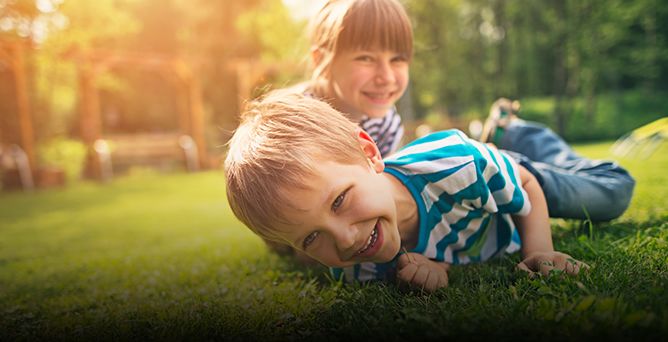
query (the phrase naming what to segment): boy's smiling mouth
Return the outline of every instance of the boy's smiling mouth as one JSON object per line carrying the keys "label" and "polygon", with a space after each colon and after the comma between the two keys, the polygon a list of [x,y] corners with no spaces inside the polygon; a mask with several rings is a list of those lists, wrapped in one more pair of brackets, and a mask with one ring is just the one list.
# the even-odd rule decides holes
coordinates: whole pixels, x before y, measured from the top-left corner
{"label": "boy's smiling mouth", "polygon": [[367,240],[365,245],[359,250],[354,255],[359,256],[369,257],[375,254],[382,243],[382,232],[380,228],[380,219],[378,219],[370,235]]}

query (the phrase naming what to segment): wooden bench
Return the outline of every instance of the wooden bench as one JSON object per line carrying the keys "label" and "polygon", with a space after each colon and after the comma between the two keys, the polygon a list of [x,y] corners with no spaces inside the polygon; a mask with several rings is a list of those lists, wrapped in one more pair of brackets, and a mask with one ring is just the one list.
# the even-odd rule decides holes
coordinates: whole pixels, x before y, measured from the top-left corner
{"label": "wooden bench", "polygon": [[0,145],[0,173],[2,176],[2,187],[5,188],[12,189],[20,187],[25,191],[29,191],[33,190],[35,186],[33,174],[27,155],[21,147],[15,144],[10,145]]}
{"label": "wooden bench", "polygon": [[182,167],[191,172],[199,169],[197,146],[191,137],[187,135],[166,133],[144,133],[142,134],[132,134],[108,136],[95,142],[93,147],[101,167],[102,178],[106,180],[111,178],[115,174],[123,172],[133,166],[145,166],[162,170],[170,170],[176,167]]}

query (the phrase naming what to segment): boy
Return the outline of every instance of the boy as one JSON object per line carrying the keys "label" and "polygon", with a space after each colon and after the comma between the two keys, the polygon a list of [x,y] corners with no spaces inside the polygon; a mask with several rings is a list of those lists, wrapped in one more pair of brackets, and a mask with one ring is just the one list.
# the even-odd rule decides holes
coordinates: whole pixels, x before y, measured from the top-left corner
{"label": "boy", "polygon": [[[392,274],[400,281],[431,292],[447,285],[447,264],[462,264],[484,261],[501,254],[521,250],[524,259],[517,266],[525,271],[547,273],[552,269],[560,269],[574,275],[587,265],[553,249],[546,204],[540,187],[533,175],[497,150],[469,139],[461,132],[454,130],[434,133],[412,143],[384,161],[373,139],[363,130],[324,102],[295,93],[279,91],[251,104],[230,142],[225,165],[228,201],[235,215],[255,233],[266,239],[289,245],[325,265],[336,269],[363,264],[371,268],[373,278],[390,280]],[[366,280],[358,273],[356,279]]]}

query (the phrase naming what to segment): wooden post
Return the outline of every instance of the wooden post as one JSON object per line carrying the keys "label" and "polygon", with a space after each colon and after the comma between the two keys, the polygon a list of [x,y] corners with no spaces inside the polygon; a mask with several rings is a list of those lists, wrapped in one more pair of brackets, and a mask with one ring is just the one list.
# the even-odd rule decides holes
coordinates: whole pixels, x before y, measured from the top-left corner
{"label": "wooden post", "polygon": [[27,78],[25,72],[24,49],[21,42],[16,42],[11,44],[12,69],[14,76],[20,132],[20,144],[26,154],[31,170],[35,170],[36,165],[34,149],[34,137],[33,124],[31,114],[30,103],[27,88]]}
{"label": "wooden post", "polygon": [[200,164],[200,168],[205,169],[209,167],[209,163],[208,154],[205,136],[204,121],[204,113],[199,85],[192,78],[188,78],[188,81],[186,82],[188,101],[190,105],[191,123],[191,135],[195,141],[198,147],[199,160]]}
{"label": "wooden post", "polygon": [[188,90],[185,79],[189,77],[188,68],[182,61],[176,60],[171,63],[172,67],[167,74],[168,78],[170,76],[174,81],[173,83],[177,91],[176,102],[179,118],[179,128],[181,133],[186,134],[191,134],[190,106],[189,101]]}
{"label": "wooden post", "polygon": [[185,96],[185,103],[187,106],[187,125],[182,123],[181,128],[192,137],[197,147],[200,169],[205,169],[209,168],[209,160],[204,127],[205,123],[203,106],[202,104],[201,91],[197,82],[194,78],[191,70],[184,62],[178,61],[172,64],[174,72],[181,79],[183,86],[183,93]]}
{"label": "wooden post", "polygon": [[97,156],[93,148],[95,141],[101,137],[101,124],[99,103],[97,90],[95,86],[95,82],[96,74],[93,66],[88,62],[83,62],[79,69],[79,91],[80,97],[79,101],[80,119],[80,131],[81,137],[84,143],[88,148],[84,173],[87,178],[101,179],[102,175],[102,170]]}

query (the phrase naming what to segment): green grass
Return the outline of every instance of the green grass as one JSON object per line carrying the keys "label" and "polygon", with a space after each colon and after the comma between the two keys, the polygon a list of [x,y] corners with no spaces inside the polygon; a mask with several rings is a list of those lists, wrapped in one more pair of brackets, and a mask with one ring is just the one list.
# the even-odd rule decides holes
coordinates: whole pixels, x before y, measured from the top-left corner
{"label": "green grass", "polygon": [[[638,181],[633,203],[624,216],[610,223],[590,225],[586,222],[554,220],[555,247],[593,265],[591,272],[575,277],[556,275],[531,279],[513,268],[519,257],[515,255],[484,264],[454,267],[450,273],[451,286],[432,295],[402,291],[393,286],[378,284],[349,286],[333,281],[319,269],[306,269],[268,252],[263,243],[233,218],[224,199],[223,175],[219,172],[164,175],[145,173],[115,180],[111,184],[79,183],[63,189],[33,193],[0,193],[0,340],[66,339],[84,340],[283,339],[314,339],[341,340],[346,338],[401,340],[413,337],[450,337],[494,334],[499,340],[582,339],[595,335],[613,340],[634,337],[661,339],[668,332],[668,175],[668,143],[649,159],[621,159]],[[609,143],[578,146],[583,155],[607,159]]]}

